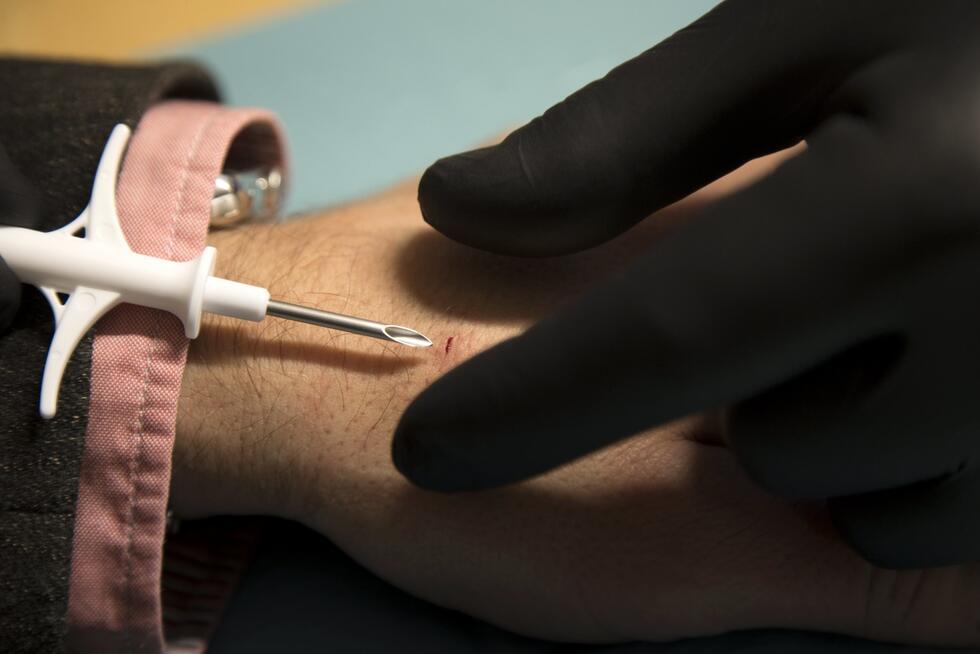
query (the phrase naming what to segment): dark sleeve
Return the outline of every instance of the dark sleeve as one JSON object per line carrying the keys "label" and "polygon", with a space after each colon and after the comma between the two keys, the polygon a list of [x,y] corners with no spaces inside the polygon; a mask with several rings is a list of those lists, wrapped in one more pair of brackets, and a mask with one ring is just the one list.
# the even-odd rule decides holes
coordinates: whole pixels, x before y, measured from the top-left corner
{"label": "dark sleeve", "polygon": [[[65,626],[79,469],[87,424],[92,335],[87,335],[76,349],[62,381],[57,416],[48,422],[38,418],[40,380],[53,328],[52,312],[38,291],[25,287],[21,307],[10,330],[0,335],[0,651],[53,652],[61,650]],[[0,60],[0,139],[13,163],[35,187],[41,199],[40,229],[51,230],[73,220],[87,205],[97,164],[107,137],[115,123],[124,122],[134,129],[145,108],[163,98],[217,99],[217,90],[205,71],[190,63],[125,66],[10,58]]]}

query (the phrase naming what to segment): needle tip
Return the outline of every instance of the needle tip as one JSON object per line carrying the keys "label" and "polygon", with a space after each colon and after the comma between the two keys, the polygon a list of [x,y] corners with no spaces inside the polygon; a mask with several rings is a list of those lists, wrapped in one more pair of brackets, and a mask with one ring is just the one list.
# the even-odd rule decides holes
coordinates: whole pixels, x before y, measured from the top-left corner
{"label": "needle tip", "polygon": [[383,330],[384,334],[391,340],[407,346],[423,348],[431,347],[432,343],[429,339],[417,331],[404,327],[393,325],[386,325]]}

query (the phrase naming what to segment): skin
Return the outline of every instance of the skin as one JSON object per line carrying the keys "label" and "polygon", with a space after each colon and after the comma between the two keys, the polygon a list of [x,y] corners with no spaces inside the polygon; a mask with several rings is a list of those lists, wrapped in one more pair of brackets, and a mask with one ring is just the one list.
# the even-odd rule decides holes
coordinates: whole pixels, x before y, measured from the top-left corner
{"label": "skin", "polygon": [[390,464],[390,437],[402,411],[417,393],[454,365],[525,328],[602,277],[610,275],[675,222],[770,170],[785,154],[748,165],[605,246],[563,259],[519,260],[483,254],[449,242],[422,223],[412,183],[367,200],[274,226],[249,226],[213,233],[209,240],[219,251],[217,275],[269,287],[273,297],[417,328],[432,339],[435,347],[422,351],[272,318],[256,324],[209,316],[191,351],[183,383],[174,456],[172,503],[179,515],[270,514],[297,520],[323,533],[378,575],[409,592],[522,633],[555,640],[603,642],[669,639],[759,627],[823,630],[898,642],[951,645],[980,645],[980,567],[895,572],[874,568],[841,542],[821,505],[784,502],[755,487],[726,449],[720,415],[696,415],[644,433],[533,480],[499,490],[443,496],[410,486]]}

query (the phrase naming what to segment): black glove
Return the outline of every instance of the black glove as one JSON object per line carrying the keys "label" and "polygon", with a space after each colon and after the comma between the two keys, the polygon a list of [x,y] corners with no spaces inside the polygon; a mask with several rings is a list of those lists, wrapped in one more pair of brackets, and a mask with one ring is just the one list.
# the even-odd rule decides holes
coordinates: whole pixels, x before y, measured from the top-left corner
{"label": "black glove", "polygon": [[[2,147],[0,147],[0,225],[33,228],[37,225],[37,198],[27,182],[13,166]],[[20,303],[21,283],[0,257],[0,331],[5,330],[11,323]]]}
{"label": "black glove", "polygon": [[544,113],[498,145],[438,161],[423,176],[418,194],[427,222],[455,240],[499,253],[552,256],[594,246],[754,157],[806,140],[808,149],[761,182],[722,201],[660,239],[625,274],[598,286],[581,301],[455,369],[423,392],[407,410],[395,435],[392,454],[399,469],[419,486],[441,490],[482,489],[527,478],[660,423],[701,410],[726,406],[731,447],[751,475],[767,488],[790,498],[828,499],[837,526],[869,560],[887,567],[928,566],[980,560],[980,2],[733,0]]}

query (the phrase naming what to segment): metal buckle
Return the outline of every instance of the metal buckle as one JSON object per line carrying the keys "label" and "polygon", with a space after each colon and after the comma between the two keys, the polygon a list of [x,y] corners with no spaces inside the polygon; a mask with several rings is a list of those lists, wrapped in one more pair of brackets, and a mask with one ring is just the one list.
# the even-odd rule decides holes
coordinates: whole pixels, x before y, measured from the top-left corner
{"label": "metal buckle", "polygon": [[278,216],[281,208],[283,192],[283,179],[282,170],[278,167],[235,171],[225,171],[216,179],[214,193],[211,203],[210,223],[212,227],[221,228],[228,227],[247,221],[274,221]]}

